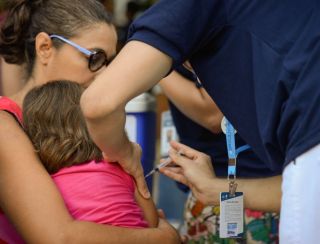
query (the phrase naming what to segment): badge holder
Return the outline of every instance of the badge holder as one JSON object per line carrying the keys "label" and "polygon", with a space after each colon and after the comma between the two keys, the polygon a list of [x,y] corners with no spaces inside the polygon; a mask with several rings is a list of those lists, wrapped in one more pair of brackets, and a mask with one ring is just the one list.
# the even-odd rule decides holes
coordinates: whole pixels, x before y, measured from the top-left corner
{"label": "badge holder", "polygon": [[172,116],[170,111],[164,111],[161,115],[161,136],[160,153],[161,157],[166,157],[168,156],[168,152],[170,148],[170,141],[172,140],[179,141],[179,139],[177,131],[174,124]]}
{"label": "badge holder", "polygon": [[[242,238],[244,231],[244,211],[243,196],[243,192],[237,192],[236,173],[236,165],[237,151],[239,151],[235,149],[235,130],[229,121],[224,118],[223,123],[224,126],[226,137],[229,161],[228,159],[228,172],[229,192],[220,192],[220,238]],[[245,147],[248,148],[248,146]]]}

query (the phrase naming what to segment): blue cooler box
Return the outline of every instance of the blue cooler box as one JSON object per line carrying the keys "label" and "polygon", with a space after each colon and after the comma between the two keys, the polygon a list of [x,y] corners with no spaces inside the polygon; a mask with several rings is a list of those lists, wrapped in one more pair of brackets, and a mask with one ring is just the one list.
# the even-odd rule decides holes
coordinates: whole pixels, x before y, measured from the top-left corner
{"label": "blue cooler box", "polygon": [[[142,163],[145,174],[152,170],[154,166],[156,147],[156,100],[154,96],[148,93],[143,93],[130,101],[126,106],[126,125],[125,125],[128,136],[130,140],[136,142],[141,146],[142,150]],[[152,183],[153,177],[148,177],[146,180],[150,191],[152,191]]]}

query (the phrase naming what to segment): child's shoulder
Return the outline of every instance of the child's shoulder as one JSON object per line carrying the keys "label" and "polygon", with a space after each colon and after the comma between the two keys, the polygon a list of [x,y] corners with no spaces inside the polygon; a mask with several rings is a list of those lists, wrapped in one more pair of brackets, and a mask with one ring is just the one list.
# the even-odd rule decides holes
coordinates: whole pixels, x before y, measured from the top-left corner
{"label": "child's shoulder", "polygon": [[131,175],[124,171],[121,166],[117,163],[113,163],[107,162],[103,160],[99,161],[91,160],[93,161],[86,162],[82,164],[72,166],[63,168],[56,173],[52,175],[54,179],[66,177],[77,176],[78,178],[81,173],[86,174],[96,174],[95,178],[99,177],[99,175],[110,182],[121,182],[125,185],[129,187],[133,192],[135,188],[135,184],[133,179]]}
{"label": "child's shoulder", "polygon": [[118,178],[122,178],[120,179],[133,191],[135,191],[135,182],[132,176],[125,171],[120,165],[120,164],[115,162],[111,162],[101,161],[102,162],[97,162],[101,167],[105,167],[105,169]]}
{"label": "child's shoulder", "polygon": [[124,170],[123,169],[119,164],[115,162],[110,162],[102,161],[97,163],[101,163],[100,167],[105,167],[106,169],[110,171],[114,174],[120,177],[128,184],[134,189],[134,181],[133,177]]}

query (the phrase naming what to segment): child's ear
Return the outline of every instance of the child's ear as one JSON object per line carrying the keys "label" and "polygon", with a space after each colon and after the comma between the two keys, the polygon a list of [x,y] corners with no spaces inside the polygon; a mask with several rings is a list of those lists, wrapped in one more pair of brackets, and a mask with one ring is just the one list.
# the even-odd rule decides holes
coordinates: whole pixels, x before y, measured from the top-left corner
{"label": "child's ear", "polygon": [[53,51],[53,45],[52,41],[50,37],[47,33],[43,32],[41,32],[36,36],[35,41],[35,50],[37,59],[44,65],[48,64],[50,58],[51,58]]}

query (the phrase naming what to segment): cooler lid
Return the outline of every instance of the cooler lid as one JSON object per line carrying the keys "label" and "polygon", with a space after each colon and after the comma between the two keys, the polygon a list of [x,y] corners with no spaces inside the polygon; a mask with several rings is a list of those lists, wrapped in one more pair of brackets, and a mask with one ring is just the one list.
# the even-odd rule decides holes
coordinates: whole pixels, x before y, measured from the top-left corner
{"label": "cooler lid", "polygon": [[126,112],[129,113],[146,112],[151,111],[155,111],[156,109],[156,100],[154,96],[148,93],[141,93],[143,94],[139,95],[128,102],[125,108]]}

